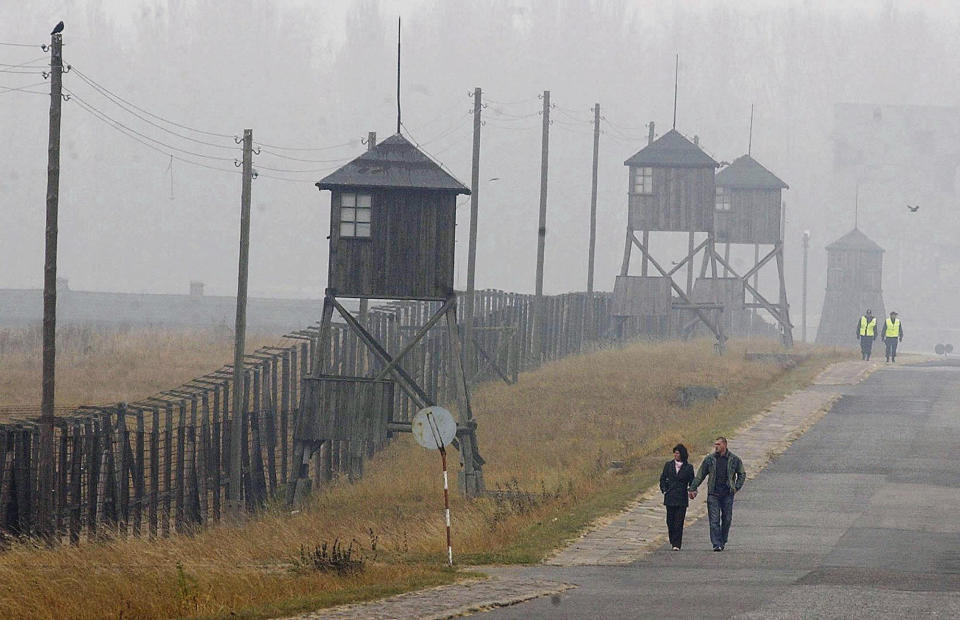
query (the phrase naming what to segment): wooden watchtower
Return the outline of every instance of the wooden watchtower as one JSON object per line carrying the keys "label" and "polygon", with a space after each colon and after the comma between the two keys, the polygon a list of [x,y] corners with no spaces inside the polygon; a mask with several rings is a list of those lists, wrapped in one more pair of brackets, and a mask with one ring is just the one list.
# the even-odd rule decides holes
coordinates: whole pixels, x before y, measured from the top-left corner
{"label": "wooden watchtower", "polygon": [[[696,303],[693,298],[693,275],[696,256],[704,249],[701,275],[705,275],[707,263],[711,264],[716,277],[716,261],[712,259],[714,225],[715,173],[718,163],[674,128],[656,140],[651,139],[647,146],[626,160],[624,164],[629,170],[628,213],[623,260],[614,288],[614,313],[622,320],[633,317],[646,318],[668,311],[687,310],[694,316],[691,327],[700,321],[713,333],[721,348],[726,338],[718,319],[720,306],[717,302]],[[650,252],[650,236],[651,232],[685,232],[689,234],[688,255],[667,271]],[[638,277],[629,275],[633,247],[641,252],[641,273]],[[682,287],[674,281],[673,275],[685,267],[687,272],[686,286]],[[695,246],[696,233],[706,233],[706,239]],[[649,276],[648,265],[652,265],[657,275]]]}
{"label": "wooden watchtower", "polygon": [[826,292],[815,343],[833,345],[847,345],[851,343],[857,320],[867,308],[871,309],[880,323],[886,315],[882,293],[882,266],[884,250],[860,230],[854,229],[826,247],[828,258]]}
{"label": "wooden watchtower", "polygon": [[[331,191],[328,286],[325,295],[313,376],[304,379],[300,415],[295,428],[295,463],[303,463],[297,474],[305,479],[310,455],[327,437],[323,436],[324,421],[338,405],[329,386],[335,379],[324,374],[332,314],[335,309],[383,366],[374,382],[392,379],[420,408],[436,404],[431,396],[399,365],[402,359],[440,320],[445,319],[451,349],[450,370],[457,387],[458,434],[454,444],[460,451],[463,485],[467,494],[475,495],[483,491],[482,460],[477,452],[476,435],[462,363],[462,355],[456,319],[457,300],[454,289],[456,198],[471,191],[398,133],[378,144],[369,143],[367,151],[317,183],[318,189]],[[371,299],[442,301],[440,308],[401,351],[390,353],[340,301],[345,298],[359,299],[362,307]],[[355,389],[352,400],[353,417],[370,416],[365,410],[379,399],[375,389],[365,396]],[[410,424],[389,420],[386,427],[393,431],[409,431]],[[356,377],[357,386],[372,379]],[[293,502],[293,485],[288,491],[288,502]]]}
{"label": "wooden watchtower", "polygon": [[[714,217],[716,241],[725,244],[724,258],[716,258],[724,266],[723,291],[737,289],[736,293],[727,297],[739,296],[740,309],[765,309],[779,325],[783,346],[792,346],[793,342],[784,276],[783,255],[783,223],[782,192],[788,185],[754,159],[749,153],[738,158],[716,174],[716,193]],[[775,260],[778,274],[779,297],[776,303],[769,301],[758,291],[757,274],[770,260]],[[748,244],[754,246],[754,265],[740,276],[730,264],[729,255],[731,244]],[[773,246],[761,259],[760,245]],[[749,292],[755,301],[746,304],[744,291]],[[731,306],[726,314],[730,317],[739,309]]]}

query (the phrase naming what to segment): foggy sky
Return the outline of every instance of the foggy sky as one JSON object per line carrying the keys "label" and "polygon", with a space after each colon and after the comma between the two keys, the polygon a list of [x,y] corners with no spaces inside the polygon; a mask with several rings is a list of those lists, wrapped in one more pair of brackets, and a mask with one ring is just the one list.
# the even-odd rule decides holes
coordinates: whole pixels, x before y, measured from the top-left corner
{"label": "foggy sky", "polygon": [[[65,61],[108,90],[157,116],[221,136],[198,133],[143,115],[192,141],[162,130],[126,112],[71,72],[63,83],[83,101],[146,137],[154,151],[87,113],[76,100],[63,103],[59,271],[78,290],[186,293],[189,280],[205,281],[207,294],[235,295],[240,183],[235,136],[249,126],[262,149],[253,166],[262,173],[253,186],[250,291],[253,296],[321,297],[325,282],[330,197],[312,184],[365,148],[359,140],[372,130],[382,139],[394,133],[396,17],[403,14],[403,116],[406,133],[469,185],[472,123],[468,90],[484,89],[477,286],[528,292],[534,287],[540,159],[540,92],[549,88],[552,97],[545,292],[554,293],[585,289],[592,144],[592,104],[600,102],[605,119],[600,147],[596,289],[610,291],[621,260],[626,216],[627,171],[622,162],[646,144],[646,123],[655,120],[658,136],[672,125],[674,53],[681,55],[677,128],[718,160],[731,161],[747,151],[750,104],[756,104],[752,155],[787,183],[786,266],[795,323],[799,323],[800,231],[811,230],[810,313],[818,313],[824,285],[824,246],[852,228],[851,188],[831,186],[833,104],[841,102],[956,106],[960,92],[957,67],[959,10],[953,2],[762,2],[563,2],[410,0],[406,2],[118,1],[75,0],[51,10],[43,3],[0,3],[0,42],[47,43],[52,25],[64,19]],[[49,89],[41,75],[0,70],[0,160],[0,288],[39,288],[42,284],[48,97],[3,88]],[[883,195],[862,190],[861,229],[882,237],[888,204]],[[0,45],[0,69],[39,58],[27,67],[39,70],[45,55],[40,49]],[[458,215],[458,285],[464,286],[469,202],[464,196]],[[675,260],[687,243],[664,237],[652,247]],[[950,218],[916,220],[915,226],[941,229],[958,225]],[[343,146],[313,152],[276,148]],[[742,266],[753,255],[750,248],[734,255]],[[885,277],[885,296],[898,300]],[[170,154],[217,170],[174,160]]]}

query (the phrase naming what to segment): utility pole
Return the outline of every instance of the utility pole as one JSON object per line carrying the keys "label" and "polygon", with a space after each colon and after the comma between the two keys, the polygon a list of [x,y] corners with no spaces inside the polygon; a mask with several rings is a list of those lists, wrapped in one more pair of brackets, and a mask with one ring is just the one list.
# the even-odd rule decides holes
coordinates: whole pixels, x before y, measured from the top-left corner
{"label": "utility pole", "polygon": [[235,330],[235,346],[233,370],[233,415],[231,426],[229,501],[232,516],[239,517],[243,511],[242,488],[242,457],[244,448],[243,423],[245,413],[244,390],[244,361],[249,247],[251,190],[253,173],[252,166],[253,142],[251,129],[244,129],[243,141],[240,236],[236,323]]}
{"label": "utility pole", "polygon": [[54,470],[54,424],[56,341],[56,300],[58,225],[62,83],[62,35],[58,32],[51,35],[51,87],[50,96],[45,238],[44,282],[42,336],[42,394],[40,428],[39,482],[39,534],[44,537],[53,536],[52,509]]}
{"label": "utility pole", "polygon": [[807,342],[807,285],[808,263],[808,253],[810,238],[810,230],[805,230],[802,235],[803,247],[802,276],[802,306],[801,310],[802,316],[801,338],[803,342]]}
{"label": "utility pole", "polygon": [[466,376],[470,378],[474,373],[474,348],[473,337],[476,255],[478,220],[479,196],[479,170],[482,102],[482,92],[480,87],[474,88],[472,169],[471,184],[471,200],[466,295],[464,313],[463,363]]}
{"label": "utility pole", "polygon": [[[368,324],[369,302],[368,298],[361,298],[359,304],[359,320],[361,324],[365,326]],[[369,131],[368,134],[366,143],[368,152],[369,152],[375,149],[377,144],[377,135],[375,131]]]}
{"label": "utility pole", "polygon": [[535,292],[536,296],[536,315],[534,337],[534,352],[540,362],[542,358],[542,340],[544,307],[543,300],[543,280],[546,225],[547,191],[548,168],[550,91],[545,90],[543,94],[541,177],[537,256]]}
{"label": "utility pole", "polygon": [[598,180],[598,166],[600,123],[600,104],[596,103],[594,107],[594,130],[592,176],[591,198],[590,209],[590,219],[587,284],[587,293],[593,293],[596,237],[596,215]]}
{"label": "utility pole", "polygon": [[[650,250],[649,239],[649,230],[642,230],[642,241],[643,247],[647,250],[643,254],[641,260],[641,275],[645,278],[648,274],[648,263],[647,254]],[[655,139],[655,122],[651,121],[649,124],[648,135],[648,145],[653,143]]]}

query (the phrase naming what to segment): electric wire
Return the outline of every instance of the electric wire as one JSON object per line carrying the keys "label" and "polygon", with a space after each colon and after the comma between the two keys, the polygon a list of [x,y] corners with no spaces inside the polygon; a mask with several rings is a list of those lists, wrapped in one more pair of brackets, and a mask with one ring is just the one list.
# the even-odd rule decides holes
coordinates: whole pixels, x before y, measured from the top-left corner
{"label": "electric wire", "polygon": [[540,95],[516,101],[502,101],[491,99],[485,97],[484,101],[491,104],[508,106],[525,104],[534,102],[539,100],[539,96]]}
{"label": "electric wire", "polygon": [[[346,159],[342,158],[330,159],[320,159],[300,158],[282,154],[263,148],[263,145],[257,144],[261,146],[261,154],[270,155],[278,158],[301,162],[312,163],[334,163],[338,162],[349,161],[350,158]],[[353,141],[348,144],[353,144],[357,141]]]}
{"label": "electric wire", "polygon": [[[293,173],[319,173],[333,170],[339,166],[335,166],[322,168],[304,169],[289,169],[270,167],[257,164],[255,167],[259,170],[265,170],[274,172]],[[347,158],[339,161],[339,163],[346,163],[354,158]]]}
{"label": "electric wire", "polygon": [[27,89],[33,88],[37,86],[45,85],[45,82],[39,82],[37,83],[31,84],[19,87],[7,87],[3,85],[0,85],[0,94],[21,91],[29,93],[50,94],[39,91],[28,91]]}
{"label": "electric wire", "polygon": [[420,150],[430,159],[436,164],[453,177],[457,178],[440,160],[425,149],[421,145],[406,125],[401,121],[400,125],[402,129],[406,131],[409,137],[417,147]]}
{"label": "electric wire", "polygon": [[524,119],[534,117],[540,114],[541,111],[532,112],[527,114],[515,114],[501,110],[495,107],[490,107],[489,109],[493,114],[507,118],[516,119]]}
{"label": "electric wire", "polygon": [[[354,139],[340,144],[324,146],[307,147],[295,146],[281,146],[257,141],[259,146],[277,150],[300,151],[320,151],[331,150],[339,148],[343,148],[349,146],[355,146],[358,140]],[[313,161],[311,160],[301,160],[304,161]],[[289,159],[293,159],[292,157],[288,157]]]}
{"label": "electric wire", "polygon": [[74,98],[88,106],[114,123],[122,127],[126,130],[163,147],[176,151],[193,156],[212,160],[233,162],[236,161],[236,157],[220,157],[192,151],[171,145],[149,136],[127,126],[97,108],[85,100],[70,89],[64,88],[64,92],[68,94],[71,98]]}
{"label": "electric wire", "polygon": [[236,137],[232,134],[218,133],[200,129],[176,122],[159,115],[151,112],[125,99],[98,83],[80,70],[74,67],[73,70],[86,81],[97,88],[102,90],[119,100],[133,108],[156,119],[177,127],[208,136],[233,139]]}
{"label": "electric wire", "polygon": [[40,60],[44,60],[48,57],[45,55],[17,64],[0,63],[0,67],[16,68],[25,66],[31,64]]}
{"label": "electric wire", "polygon": [[[233,151],[236,147],[235,144],[227,145],[219,144],[199,139],[176,132],[128,108],[117,100],[124,101],[119,98],[100,86],[90,79],[84,74],[77,70],[78,77],[96,91],[129,114],[136,117],[154,127],[179,138],[199,144],[215,148]],[[156,117],[153,113],[146,112],[144,113]]]}
{"label": "electric wire", "polygon": [[225,173],[234,174],[242,174],[241,170],[221,168],[175,155],[137,137],[136,132],[132,132],[120,123],[112,119],[78,97],[71,94],[72,99],[75,99],[80,108],[127,137],[140,143],[148,148],[180,162]]}
{"label": "electric wire", "polygon": [[30,44],[24,43],[4,42],[0,42],[0,45],[4,46],[19,47],[30,47],[30,48],[34,47],[42,49],[44,48],[45,44]]}

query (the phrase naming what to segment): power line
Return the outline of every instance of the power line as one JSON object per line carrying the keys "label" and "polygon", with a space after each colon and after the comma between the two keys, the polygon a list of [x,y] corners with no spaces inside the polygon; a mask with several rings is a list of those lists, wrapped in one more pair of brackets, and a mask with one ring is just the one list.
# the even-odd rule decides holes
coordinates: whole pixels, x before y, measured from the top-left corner
{"label": "power line", "polygon": [[530,98],[514,101],[505,102],[505,101],[494,100],[487,97],[485,97],[485,101],[489,104],[510,106],[513,105],[518,105],[530,103],[535,102],[539,100],[539,95]]}
{"label": "power line", "polygon": [[[275,172],[294,173],[316,173],[325,172],[336,168],[339,166],[335,166],[315,169],[292,169],[276,168],[259,165],[255,166],[259,170],[266,170]],[[353,158],[347,158],[339,161],[339,163],[345,163],[351,160]]]}
{"label": "power line", "polygon": [[580,116],[577,112],[573,111],[569,111],[564,108],[555,105],[554,109],[562,115],[578,123],[593,123],[592,119],[587,119]]}
{"label": "power line", "polygon": [[45,55],[17,64],[0,63],[0,67],[16,68],[31,64],[40,60],[44,60],[48,57]]}
{"label": "power line", "polygon": [[206,135],[217,137],[234,139],[236,137],[232,134],[218,133],[199,129],[170,120],[164,117],[151,112],[123,98],[101,85],[78,69],[74,68],[78,75],[79,75],[97,88],[102,90],[119,100],[137,110],[154,118],[180,128]]}
{"label": "power line", "polygon": [[22,43],[4,42],[0,42],[0,45],[6,46],[17,47],[34,47],[44,49],[47,47],[46,44],[30,44]]}
{"label": "power line", "polygon": [[120,123],[103,114],[79,98],[74,95],[80,108],[127,137],[167,157],[172,157],[174,160],[200,167],[231,174],[240,174],[240,170],[221,168],[184,158],[165,151],[158,147],[139,138],[133,133]]}
{"label": "power line", "polygon": [[[327,159],[318,159],[300,158],[281,154],[267,149],[261,148],[261,153],[284,159],[295,161],[310,163],[334,163],[347,161],[351,158],[343,159],[345,158]],[[349,143],[353,145],[353,142]]]}
{"label": "power line", "polygon": [[[234,139],[233,135],[214,132],[203,130],[173,121],[145,109],[118,95],[97,82],[78,69],[74,68],[81,79],[113,103],[130,114],[167,133],[192,142],[216,148],[234,151],[235,147],[210,142],[187,136],[171,130],[140,115],[135,110],[174,126],[205,135]],[[259,146],[279,150],[289,150],[318,151],[335,149],[356,145],[356,139],[340,144],[316,147],[286,147],[258,142]],[[266,151],[272,155],[278,157],[299,161],[321,163],[327,163],[341,160],[319,160],[293,157],[270,151]]]}
{"label": "power line", "polygon": [[[233,151],[236,149],[236,145],[229,145],[217,144],[181,134],[149,119],[126,107],[122,104],[118,102],[119,98],[105,90],[79,71],[77,70],[79,77],[91,87],[110,101],[128,113],[136,117],[154,127],[179,138],[210,147],[215,148]],[[145,111],[146,114],[155,115]]]}
{"label": "power line", "polygon": [[28,91],[27,89],[36,87],[37,86],[45,85],[45,82],[40,82],[31,84],[20,87],[7,87],[0,84],[0,94],[4,93],[15,92],[20,91],[32,94],[50,94],[39,91]]}
{"label": "power line", "polygon": [[466,118],[472,115],[472,110],[458,117],[452,125],[437,135],[423,142],[424,145],[433,143],[450,135],[468,125],[462,121]]}
{"label": "power line", "polygon": [[237,158],[214,156],[187,150],[168,144],[139,132],[123,124],[90,104],[71,90],[64,88],[64,91],[72,98],[76,99],[109,120],[113,123],[122,127],[129,132],[169,149],[194,156],[212,160],[234,162]]}
{"label": "power line", "polygon": [[41,75],[48,72],[42,69],[38,68],[32,69],[28,67],[18,67],[16,68],[0,68],[0,73],[20,74],[29,75]]}
{"label": "power line", "polygon": [[312,180],[302,179],[298,179],[283,177],[272,175],[259,173],[256,178],[263,178],[280,181],[292,183],[307,183],[312,185],[316,182]]}
{"label": "power line", "polygon": [[502,116],[506,118],[514,119],[518,120],[523,119],[534,117],[539,115],[541,112],[537,111],[526,114],[515,114],[503,111],[495,107],[489,107],[490,112],[498,116]]}
{"label": "power line", "polygon": [[455,176],[437,157],[433,156],[430,152],[423,148],[406,125],[401,122],[401,126],[407,133],[416,146],[436,164],[439,166],[449,174],[455,178]]}
{"label": "power line", "polygon": [[[297,147],[281,146],[259,142],[256,143],[260,146],[278,150],[301,151],[318,151],[331,150],[348,146],[355,146],[358,141],[356,140],[352,140],[344,143],[334,145],[311,147]],[[306,162],[310,160],[302,160]]]}

